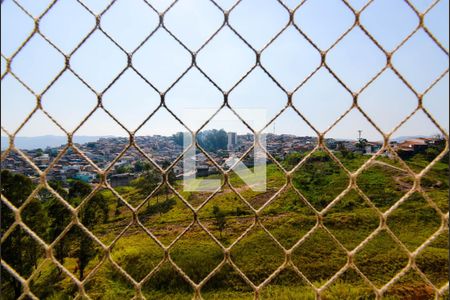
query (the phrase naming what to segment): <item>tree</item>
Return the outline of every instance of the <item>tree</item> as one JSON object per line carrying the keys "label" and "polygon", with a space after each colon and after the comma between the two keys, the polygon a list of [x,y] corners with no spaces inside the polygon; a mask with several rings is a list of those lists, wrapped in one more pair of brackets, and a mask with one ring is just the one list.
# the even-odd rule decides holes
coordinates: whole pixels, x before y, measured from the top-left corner
{"label": "tree", "polygon": [[69,192],[68,196],[71,201],[73,201],[77,200],[78,203],[90,194],[92,190],[91,186],[87,183],[79,180],[73,180],[70,184],[69,188]]}
{"label": "tree", "polygon": [[96,149],[97,147],[97,143],[93,142],[89,142],[86,144],[87,148],[92,149]]}
{"label": "tree", "polygon": [[[172,169],[171,169],[168,174],[168,182],[171,186],[172,185],[174,184],[176,180],[176,176]],[[163,192],[166,196],[166,202],[168,199],[170,190],[167,184],[165,184],[163,189],[160,191]],[[167,169],[170,165],[170,162],[166,160],[167,161],[164,161],[162,165],[163,169]]]}
{"label": "tree", "polygon": [[[90,228],[100,223],[106,223],[108,220],[108,216],[109,208],[106,199],[103,194],[97,193],[86,203],[84,203],[79,212],[79,218],[81,222],[85,227]],[[75,256],[77,257],[79,276],[81,280],[84,278],[84,271],[89,262],[95,255],[95,251],[93,241],[79,229],[77,229],[71,241],[77,244],[77,249],[75,252]],[[87,183],[80,181],[73,181],[70,186],[68,195],[72,203],[76,203],[78,204],[92,192],[91,186]]]}
{"label": "tree", "polygon": [[[29,274],[37,262],[38,245],[33,240],[20,226],[2,243],[2,259],[10,265],[20,274]],[[14,206],[19,207],[24,203],[33,190],[34,186],[31,180],[27,177],[21,174],[14,174],[7,170],[2,170],[1,175],[1,192]],[[2,283],[2,290],[4,285],[11,285],[14,292],[14,299],[20,298],[21,290],[21,284],[11,276],[4,276]],[[2,235],[6,230],[8,225],[14,222],[14,217],[6,207],[2,207],[1,214],[1,227]],[[36,217],[28,220],[29,226],[40,226],[40,222],[46,221]],[[41,215],[41,205],[35,205],[33,209],[36,215]],[[34,206],[33,202],[29,204]]]}
{"label": "tree", "polygon": [[439,149],[438,149],[435,147],[428,147],[425,151],[425,156],[426,160],[430,162],[436,158],[440,153]]}
{"label": "tree", "polygon": [[343,143],[341,142],[340,141],[337,145],[337,146],[336,150],[340,152],[343,158],[353,158],[353,153],[347,149]]}
{"label": "tree", "polygon": [[[201,132],[197,134],[197,141],[201,147],[210,152],[216,152],[220,150],[226,150],[228,142],[228,136],[225,130],[221,129],[219,130],[213,129],[211,130],[206,130]],[[181,132],[178,132],[171,137],[175,144],[182,146],[188,145],[192,142],[191,140],[191,136]],[[185,138],[188,139],[185,142]]]}
{"label": "tree", "polygon": [[[26,199],[28,195],[32,192],[32,185],[30,179],[22,175],[12,173],[8,170],[2,170],[1,175],[1,192],[15,207],[20,207]],[[6,207],[1,210],[1,228],[2,234],[7,229],[6,226],[14,222],[14,216]]]}
{"label": "tree", "polygon": [[[106,200],[102,194],[97,194],[89,200],[89,202],[84,205],[80,211],[80,222],[88,228],[91,228],[96,225],[100,223],[106,223],[108,220],[108,208]],[[93,241],[90,237],[83,233],[79,232],[78,236],[79,242],[79,247],[77,253],[77,257],[79,276],[81,280],[84,278],[84,271],[89,262],[96,254]]]}
{"label": "tree", "polygon": [[178,132],[174,134],[173,133],[172,137],[171,137],[175,144],[180,145],[178,146],[183,146],[184,144],[184,133],[182,132]]}
{"label": "tree", "polygon": [[128,164],[124,165],[121,165],[117,167],[116,168],[116,173],[119,174],[131,173],[133,170],[133,166],[132,166]]}
{"label": "tree", "polygon": [[216,152],[219,150],[226,150],[227,148],[228,140],[228,136],[226,132],[222,129],[218,130],[214,129],[212,130],[208,130],[201,132],[197,135],[197,140],[201,147],[210,152]]}
{"label": "tree", "polygon": [[[161,176],[159,172],[154,167],[150,166],[149,167],[145,172],[144,172],[142,176],[133,181],[133,185],[145,196],[147,196],[160,184],[161,180]],[[149,201],[147,203],[149,206]]]}
{"label": "tree", "polygon": [[304,155],[298,152],[294,152],[287,155],[284,160],[284,165],[290,168],[292,168],[298,164],[303,159]]}
{"label": "tree", "polygon": [[40,148],[36,150],[36,157],[39,157],[43,155],[44,153],[43,149]]}
{"label": "tree", "polygon": [[[439,154],[443,152],[445,148],[446,142],[445,138],[440,136],[436,136],[433,143],[429,145],[424,154],[427,161],[433,161]],[[442,161],[444,162],[448,162],[448,153],[443,157]]]}
{"label": "tree", "polygon": [[365,150],[366,145],[367,147],[368,141],[368,140],[364,138],[359,138],[358,141],[355,146],[361,151],[364,152]]}
{"label": "tree", "polygon": [[139,160],[134,164],[133,170],[134,172],[139,173],[145,170],[146,166],[146,164]]}
{"label": "tree", "polygon": [[214,223],[217,228],[220,232],[220,236],[222,239],[222,233],[226,226],[226,216],[224,212],[216,205],[214,205],[213,208],[213,216],[215,219]]}
{"label": "tree", "polygon": [[[48,225],[47,233],[47,237],[50,241],[54,241],[65,228],[70,221],[71,216],[63,205],[55,196],[48,191],[44,190],[40,195],[41,198],[44,202],[44,206],[47,212],[47,216],[49,220]],[[63,263],[64,261],[64,251],[67,246],[64,239],[59,242],[55,248],[55,256],[57,260]],[[66,190],[62,187],[62,183],[58,181],[52,181],[48,183],[59,195],[65,199],[67,199],[68,194]]]}

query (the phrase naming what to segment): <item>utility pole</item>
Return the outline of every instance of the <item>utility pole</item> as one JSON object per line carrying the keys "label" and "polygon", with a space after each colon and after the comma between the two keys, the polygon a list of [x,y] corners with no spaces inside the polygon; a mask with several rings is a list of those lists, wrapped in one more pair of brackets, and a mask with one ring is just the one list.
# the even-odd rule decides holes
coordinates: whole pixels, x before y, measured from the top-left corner
{"label": "utility pole", "polygon": [[359,140],[361,140],[362,134],[362,130],[358,130],[359,136]]}

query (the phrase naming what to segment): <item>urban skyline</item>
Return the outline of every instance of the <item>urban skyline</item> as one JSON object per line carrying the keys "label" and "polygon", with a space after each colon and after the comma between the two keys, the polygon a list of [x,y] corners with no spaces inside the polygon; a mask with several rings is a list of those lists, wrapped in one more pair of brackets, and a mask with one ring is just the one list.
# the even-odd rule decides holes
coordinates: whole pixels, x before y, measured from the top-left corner
{"label": "urban skyline", "polygon": [[[70,67],[97,92],[102,94],[102,105],[129,130],[135,130],[161,103],[160,93],[165,93],[165,105],[194,131],[213,114],[196,116],[184,112],[189,109],[217,109],[223,104],[225,91],[231,108],[266,109],[268,122],[288,103],[288,93],[292,93],[292,105],[322,133],[352,106],[354,96],[374,75],[379,77],[358,95],[358,105],[387,134],[416,109],[419,102],[417,97],[397,75],[389,68],[378,74],[386,64],[386,56],[357,26],[326,54],[327,65],[351,91],[346,90],[323,65],[312,77],[307,78],[321,63],[320,53],[290,24],[261,55],[261,64],[250,72],[256,57],[250,48],[229,28],[225,27],[197,54],[197,64],[202,71],[192,67],[171,89],[166,90],[189,66],[192,56],[162,27],[132,55],[132,63],[139,74],[131,68],[120,74],[126,63],[126,55],[104,34],[97,30],[70,58]],[[391,63],[418,94],[422,93],[445,71],[448,64],[447,55],[434,43],[422,28],[393,54]],[[42,106],[66,131],[72,131],[98,104],[97,95],[78,79],[70,70],[66,70],[41,97]],[[191,51],[195,51],[222,25],[223,13],[209,1],[182,0],[176,3],[164,17],[165,24]],[[306,2],[294,15],[294,22],[323,52],[351,26],[355,15],[340,1],[315,0]],[[377,0],[361,12],[360,21],[386,51],[391,51],[419,26],[419,19],[404,1]],[[255,49],[260,49],[290,21],[288,11],[277,1],[245,0],[230,13],[229,22]],[[133,51],[158,23],[158,15],[141,1],[120,1],[101,17],[101,28],[128,51]],[[10,66],[17,76],[38,95],[64,67],[64,57],[39,35],[35,35],[13,60]],[[95,18],[75,1],[59,1],[40,22],[40,31],[67,54],[95,24]],[[2,78],[2,126],[10,133],[14,132],[25,118],[36,106],[36,99],[11,73]],[[6,1],[2,6],[2,53],[7,57],[13,53],[34,26],[34,21],[11,1]],[[423,106],[448,133],[448,73],[424,95]],[[356,128],[361,128],[369,139],[377,140],[380,136],[358,110],[354,109],[330,132],[332,138],[351,138]],[[448,1],[441,1],[426,14],[423,22],[448,50]],[[76,133],[82,135],[124,135],[124,130],[102,110],[98,110]],[[172,134],[180,130],[181,125],[163,108],[156,113],[137,135]],[[61,135],[62,131],[39,109],[17,136]],[[431,135],[439,131],[420,110],[395,135]],[[277,119],[276,133],[309,134],[300,117],[290,109]],[[25,1],[32,14],[38,15],[45,6],[34,1]],[[106,7],[103,1],[96,3],[89,1],[87,5],[97,13]],[[170,1],[147,1],[162,11]],[[431,1],[414,1],[420,11],[425,10]],[[241,124],[236,123],[226,130],[240,132]],[[349,1],[357,10],[363,6],[363,1]],[[220,7],[231,8],[231,1],[218,1]],[[288,8],[295,8],[299,1],[284,1]],[[5,59],[1,58],[2,74],[6,69]],[[246,74],[245,79],[232,89],[233,85]],[[119,75],[112,87],[104,88]],[[202,72],[219,85],[214,86]],[[141,76],[145,77],[158,91],[152,88]],[[322,22],[315,22],[320,15]]]}

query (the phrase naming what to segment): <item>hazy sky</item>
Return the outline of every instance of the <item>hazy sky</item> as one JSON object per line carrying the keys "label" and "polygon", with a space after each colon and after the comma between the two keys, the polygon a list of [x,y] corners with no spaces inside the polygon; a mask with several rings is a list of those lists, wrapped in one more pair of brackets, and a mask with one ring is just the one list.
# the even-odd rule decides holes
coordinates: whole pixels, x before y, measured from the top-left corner
{"label": "hazy sky", "polygon": [[[286,91],[292,92],[320,63],[320,53],[290,25],[261,55],[261,63]],[[227,91],[255,65],[256,55],[228,27],[224,27],[212,41],[198,53],[197,64],[222,90]],[[327,63],[352,91],[357,91],[386,65],[386,57],[357,26],[327,54]],[[161,27],[132,57],[136,69],[162,93],[191,65],[191,55]],[[320,131],[325,131],[352,103],[352,97],[325,69],[321,69],[293,94],[293,105]],[[417,98],[389,68],[358,97],[360,105],[382,130],[389,131],[417,107]],[[103,96],[103,105],[128,128],[136,129],[159,104],[160,94],[129,68]],[[70,67],[98,92],[102,92],[127,64],[126,55],[98,30],[71,56]],[[167,106],[194,130],[213,113],[209,109],[221,107],[224,95],[194,67],[166,95]],[[448,68],[448,56],[433,43],[423,30],[419,30],[392,58],[392,63],[418,92],[422,92]],[[208,0],[180,0],[164,17],[165,24],[191,51],[196,51],[223,23],[223,13]],[[294,21],[320,49],[325,50],[354,23],[354,14],[339,0],[308,0],[295,14]],[[256,50],[260,49],[288,23],[289,13],[275,0],[244,0],[230,13],[229,22]],[[158,26],[159,16],[141,0],[119,0],[101,18],[101,26],[126,51],[131,52]],[[96,95],[67,70],[42,97],[42,107],[70,132],[97,104]],[[386,50],[391,51],[417,26],[419,19],[403,0],[375,0],[361,15],[361,22]],[[40,31],[65,53],[69,53],[95,25],[95,18],[74,0],[60,0],[40,22]],[[40,93],[64,67],[64,58],[39,35],[35,35],[13,60],[11,68],[35,93]],[[230,105],[236,108],[265,110],[268,122],[286,105],[287,95],[258,67],[228,95]],[[10,73],[1,80],[2,127],[13,132],[36,105],[36,100]],[[11,56],[33,29],[34,21],[10,0],[5,0],[1,7],[1,53],[7,57]],[[424,105],[448,132],[449,87],[447,75],[424,97]],[[380,136],[358,111],[353,111],[330,131],[328,137],[355,138],[359,128],[370,140],[379,140]],[[448,50],[449,0],[442,0],[426,15],[425,24]],[[98,111],[76,133],[80,135],[126,135],[125,131],[102,111]],[[267,132],[313,135],[312,131],[293,110],[289,109],[267,128]],[[136,134],[171,134],[185,129],[163,108]],[[58,135],[63,134],[42,112],[38,112],[17,135],[21,136]],[[438,129],[420,111],[393,136],[436,134]],[[245,126],[236,119],[225,124],[213,119],[208,128],[223,127],[229,131],[246,132]],[[17,0],[35,16],[39,15],[50,1]],[[81,0],[95,13],[101,12],[109,2],[104,0]],[[147,0],[158,10],[162,11],[173,1],[165,0]],[[414,0],[418,9],[423,11],[434,1],[428,0]],[[225,9],[229,9],[234,0],[215,1]],[[357,10],[368,1],[349,1]],[[292,8],[302,1],[284,0],[286,5]],[[5,61],[2,57],[1,72],[5,71]]]}

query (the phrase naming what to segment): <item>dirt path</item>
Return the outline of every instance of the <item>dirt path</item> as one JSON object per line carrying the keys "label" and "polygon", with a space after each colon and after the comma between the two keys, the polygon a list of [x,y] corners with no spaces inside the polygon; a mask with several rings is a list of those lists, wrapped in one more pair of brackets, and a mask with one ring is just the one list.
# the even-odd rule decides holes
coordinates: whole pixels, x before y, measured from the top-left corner
{"label": "dirt path", "polygon": [[406,170],[389,164],[384,162],[378,161],[374,161],[373,160],[372,165],[379,165],[389,168],[394,169],[401,172],[407,173],[407,171]]}
{"label": "dirt path", "polygon": [[402,176],[398,175],[397,176],[393,176],[393,178],[396,184],[405,192],[409,191],[412,187],[412,183],[409,183],[404,180],[410,177],[406,170],[389,164],[384,162],[379,161],[375,161],[371,164],[375,165],[379,165],[396,171],[401,172],[405,175]]}

